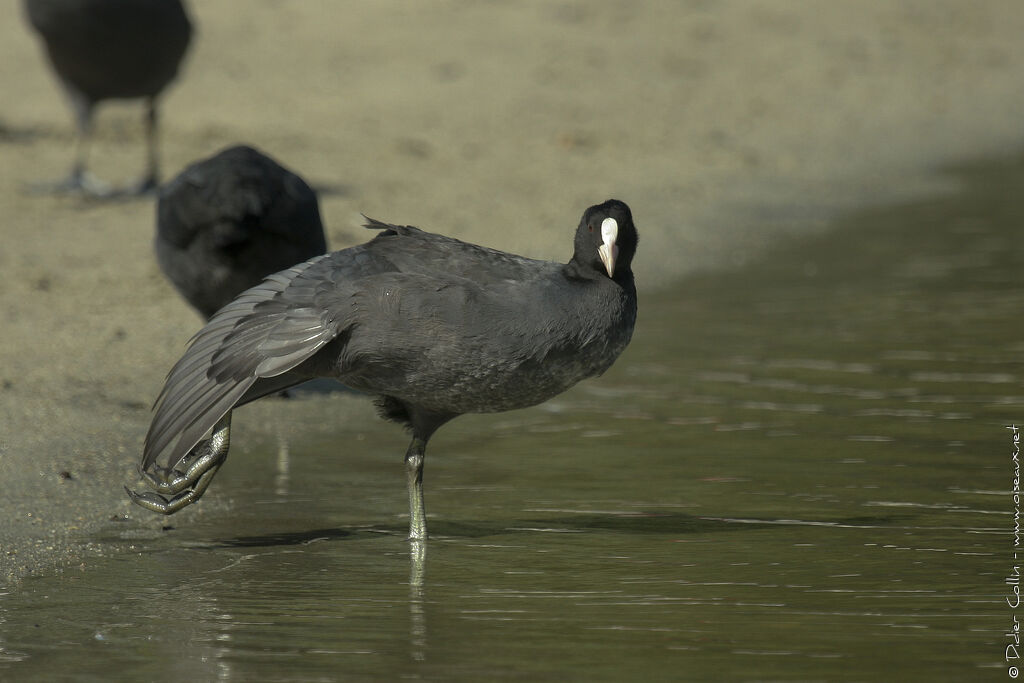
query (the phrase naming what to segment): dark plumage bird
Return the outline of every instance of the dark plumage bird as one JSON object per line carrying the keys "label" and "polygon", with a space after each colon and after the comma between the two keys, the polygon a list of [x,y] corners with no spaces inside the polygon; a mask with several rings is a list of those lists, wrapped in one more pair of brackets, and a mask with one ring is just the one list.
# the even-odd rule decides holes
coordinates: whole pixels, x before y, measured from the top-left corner
{"label": "dark plumage bird", "polygon": [[[639,239],[628,206],[612,199],[586,210],[575,233],[573,258],[566,264],[540,261],[481,247],[407,226],[388,225],[368,218],[367,227],[382,231],[370,242],[310,260],[271,276],[221,309],[195,337],[189,349],[172,369],[157,400],[140,469],[158,493],[129,493],[136,503],[169,515],[200,497],[228,453],[231,411],[240,405],[314,377],[329,377],[375,396],[382,416],[406,425],[413,437],[405,456],[410,504],[410,539],[427,537],[421,485],[426,444],[437,428],[462,413],[505,411],[537,404],[609,368],[631,339],[636,316],[637,297],[631,265]],[[212,437],[199,443],[212,428]]]}
{"label": "dark plumage bird", "polygon": [[94,108],[102,100],[144,98],[146,102],[147,170],[137,188],[139,192],[154,189],[158,183],[157,126],[157,99],[176,75],[191,39],[192,26],[180,0],[24,0],[24,7],[30,23],[43,40],[50,62],[71,103],[74,112],[78,137],[74,162],[70,176],[55,189],[104,194],[111,192],[105,185],[91,178],[86,171]]}
{"label": "dark plumage bird", "polygon": [[326,252],[326,246],[316,194],[301,178],[251,147],[235,146],[189,166],[173,180],[161,188],[157,206],[156,256],[161,269],[184,298],[207,319],[243,291],[260,283],[264,277]]}

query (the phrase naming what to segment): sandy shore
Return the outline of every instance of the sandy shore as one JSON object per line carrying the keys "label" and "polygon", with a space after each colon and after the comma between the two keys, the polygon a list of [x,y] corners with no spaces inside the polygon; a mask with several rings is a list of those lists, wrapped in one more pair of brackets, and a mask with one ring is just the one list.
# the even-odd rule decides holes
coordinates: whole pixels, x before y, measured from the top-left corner
{"label": "sandy shore", "polygon": [[[162,144],[166,178],[191,161],[238,141],[258,146],[317,185],[333,189],[321,199],[332,248],[362,240],[359,212],[538,257],[564,259],[570,254],[569,236],[585,206],[614,196],[630,202],[643,238],[636,268],[642,289],[667,285],[687,272],[753,257],[781,231],[815,230],[843,208],[941,189],[943,180],[929,171],[954,159],[1016,150],[1024,139],[1024,16],[1017,1],[713,2],[333,3],[224,2],[192,3],[198,34],[181,79],[165,98]],[[16,2],[0,4],[0,194],[2,341],[0,348],[0,479],[4,490],[0,540],[0,576],[43,572],[89,556],[92,538],[130,510],[120,485],[132,480],[152,401],[167,370],[200,322],[159,274],[151,252],[153,207],[151,199],[114,204],[30,195],[25,185],[66,173],[73,141],[69,112]],[[142,170],[140,107],[119,103],[101,109],[92,161],[96,175],[125,184]]]}

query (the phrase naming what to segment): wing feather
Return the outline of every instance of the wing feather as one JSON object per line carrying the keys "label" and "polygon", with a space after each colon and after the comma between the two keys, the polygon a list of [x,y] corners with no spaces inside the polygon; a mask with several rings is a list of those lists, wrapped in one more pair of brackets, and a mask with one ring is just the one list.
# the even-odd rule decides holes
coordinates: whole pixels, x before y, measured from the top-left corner
{"label": "wing feather", "polygon": [[[171,370],[154,406],[155,414],[146,438],[142,462],[143,470],[160,461],[172,468],[195,446],[220,418],[236,405],[257,380],[279,375],[293,369],[309,358],[338,334],[338,326],[330,321],[335,317],[318,307],[313,295],[324,274],[316,265],[329,256],[320,256],[269,277],[260,284],[246,291],[222,309],[193,338],[185,354]],[[302,381],[302,376],[296,376],[295,383]]]}

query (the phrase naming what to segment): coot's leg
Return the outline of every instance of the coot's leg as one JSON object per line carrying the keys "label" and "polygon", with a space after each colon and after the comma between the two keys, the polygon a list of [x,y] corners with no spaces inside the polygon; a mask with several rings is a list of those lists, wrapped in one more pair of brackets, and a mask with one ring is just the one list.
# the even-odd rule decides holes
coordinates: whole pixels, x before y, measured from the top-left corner
{"label": "coot's leg", "polygon": [[67,177],[61,180],[36,183],[29,186],[29,191],[46,194],[54,193],[59,194],[75,193],[95,197],[109,197],[112,193],[112,187],[88,172],[87,165],[93,132],[93,103],[73,89],[66,88],[74,115],[76,129],[74,155],[72,167]]}
{"label": "coot's leg", "polygon": [[159,165],[158,144],[158,115],[156,97],[151,97],[146,99],[145,129],[147,152],[145,173],[138,182],[133,190],[135,194],[144,194],[156,190],[158,186]]}
{"label": "coot's leg", "polygon": [[107,194],[111,189],[107,184],[88,173],[87,166],[89,152],[92,144],[93,130],[93,105],[83,97],[70,92],[70,97],[76,125],[75,155],[71,172],[69,176],[62,185],[58,184],[57,189],[81,192],[85,194],[100,196]]}
{"label": "coot's leg", "polygon": [[169,515],[197,501],[205,492],[219,468],[226,460],[230,444],[231,412],[228,412],[213,428],[211,438],[200,443],[182,460],[179,466],[184,466],[185,470],[156,468],[156,472],[142,472],[148,484],[157,491],[139,493],[125,487],[133,502],[154,512]]}
{"label": "coot's leg", "polygon": [[422,541],[427,538],[426,519],[422,486],[426,439],[414,436],[409,446],[405,457],[405,461],[410,512],[410,524],[409,541]]}

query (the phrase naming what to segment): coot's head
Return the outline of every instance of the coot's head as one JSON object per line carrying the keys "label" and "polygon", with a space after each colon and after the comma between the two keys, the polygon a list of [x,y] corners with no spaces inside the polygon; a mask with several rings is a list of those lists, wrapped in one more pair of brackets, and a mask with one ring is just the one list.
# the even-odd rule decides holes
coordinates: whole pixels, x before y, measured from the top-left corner
{"label": "coot's head", "polygon": [[589,207],[584,213],[576,233],[574,245],[575,249],[572,261],[578,268],[585,272],[595,272],[617,280],[629,275],[631,262],[637,248],[638,236],[629,207],[622,201],[610,199],[603,203]]}

